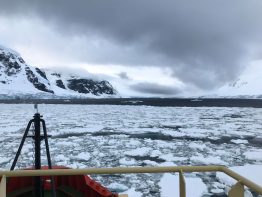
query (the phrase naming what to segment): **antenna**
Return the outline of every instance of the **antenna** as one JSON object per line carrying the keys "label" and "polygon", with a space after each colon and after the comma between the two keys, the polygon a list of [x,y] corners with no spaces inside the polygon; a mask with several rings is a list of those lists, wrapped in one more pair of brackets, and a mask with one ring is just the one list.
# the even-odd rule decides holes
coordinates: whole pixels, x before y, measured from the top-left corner
{"label": "antenna", "polygon": [[37,114],[38,112],[38,104],[34,104],[34,108],[36,111]]}

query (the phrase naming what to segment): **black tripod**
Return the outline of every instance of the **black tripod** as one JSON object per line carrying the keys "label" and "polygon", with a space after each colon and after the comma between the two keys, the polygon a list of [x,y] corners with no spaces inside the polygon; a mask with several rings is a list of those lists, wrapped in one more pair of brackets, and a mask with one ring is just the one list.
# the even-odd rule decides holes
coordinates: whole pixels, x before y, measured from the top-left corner
{"label": "black tripod", "polygon": [[[26,138],[29,137],[33,139],[34,140],[35,154],[35,169],[41,169],[41,142],[44,138],[45,144],[47,157],[48,163],[48,169],[52,169],[51,159],[50,154],[48,142],[48,137],[50,137],[47,133],[45,121],[42,119],[39,113],[34,113],[34,118],[29,121],[21,142],[10,170],[14,170],[16,164]],[[42,187],[41,177],[35,177],[34,194],[35,197],[42,197],[43,192]],[[54,178],[52,176],[51,180],[52,184],[52,197],[56,197],[54,182]],[[34,124],[34,135],[28,136],[28,133],[32,124]],[[43,131],[43,135],[41,135],[41,123],[42,125]]]}

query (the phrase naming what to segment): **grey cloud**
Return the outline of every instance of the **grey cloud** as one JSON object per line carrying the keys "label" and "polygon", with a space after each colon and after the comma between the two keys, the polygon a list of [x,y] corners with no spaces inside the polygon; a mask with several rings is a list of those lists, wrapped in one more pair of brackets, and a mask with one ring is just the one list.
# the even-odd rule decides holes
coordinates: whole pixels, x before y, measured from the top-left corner
{"label": "grey cloud", "polygon": [[144,94],[162,95],[168,96],[175,95],[179,93],[181,93],[181,91],[180,89],[168,86],[156,84],[157,83],[149,83],[146,82],[142,83],[138,83],[130,86],[131,89]]}
{"label": "grey cloud", "polygon": [[130,78],[126,72],[122,72],[117,75],[122,79],[129,80],[130,80]]}
{"label": "grey cloud", "polygon": [[97,55],[88,56],[88,60],[94,63],[113,64],[140,66],[146,65],[171,67],[174,76],[186,83],[205,89],[211,88],[237,77],[241,70],[257,51],[261,51],[262,33],[262,0],[256,0],[201,0],[197,1],[193,0],[142,0],[123,1],[111,0],[96,0],[84,1],[58,0],[54,1],[48,0],[43,1],[25,0],[16,1],[11,0],[1,2],[0,13],[7,15],[29,13],[34,14],[41,18],[63,35],[67,37],[71,35],[89,37],[91,35],[105,40],[117,47],[100,47],[100,53],[96,50]]}

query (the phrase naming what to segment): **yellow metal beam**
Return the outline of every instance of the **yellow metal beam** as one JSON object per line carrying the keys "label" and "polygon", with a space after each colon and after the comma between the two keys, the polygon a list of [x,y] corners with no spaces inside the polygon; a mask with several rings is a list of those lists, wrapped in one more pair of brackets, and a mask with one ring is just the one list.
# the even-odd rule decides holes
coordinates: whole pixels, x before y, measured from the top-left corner
{"label": "yellow metal beam", "polygon": [[14,177],[35,176],[56,176],[73,175],[94,174],[118,174],[139,173],[157,173],[176,172],[180,172],[181,170],[184,172],[211,172],[220,171],[220,166],[173,166],[169,167],[134,167],[112,168],[98,168],[76,169],[63,169],[41,170],[26,170],[4,171],[0,171],[0,176],[4,174],[8,177]]}
{"label": "yellow metal beam", "polygon": [[241,182],[237,182],[230,190],[228,196],[231,197],[244,197],[244,187],[242,183]]}
{"label": "yellow metal beam", "polygon": [[4,175],[3,174],[1,178],[0,189],[0,196],[2,197],[6,197],[6,176]]}
{"label": "yellow metal beam", "polygon": [[179,183],[180,193],[180,197],[186,197],[186,185],[184,177],[182,170],[179,172]]}
{"label": "yellow metal beam", "polygon": [[249,188],[254,191],[261,195],[262,195],[262,187],[259,185],[242,176],[231,170],[225,167],[221,166],[221,170],[219,171],[223,172],[233,178],[238,181],[241,181],[241,183]]}

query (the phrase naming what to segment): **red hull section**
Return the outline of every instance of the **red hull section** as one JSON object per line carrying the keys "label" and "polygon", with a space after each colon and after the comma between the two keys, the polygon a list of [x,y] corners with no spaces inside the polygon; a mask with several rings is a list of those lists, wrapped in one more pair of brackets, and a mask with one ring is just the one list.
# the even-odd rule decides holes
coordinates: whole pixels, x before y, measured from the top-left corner
{"label": "red hull section", "polygon": [[[72,196],[93,197],[117,197],[118,195],[111,192],[100,184],[93,180],[89,177],[85,175],[77,175],[75,176],[54,176],[55,188],[56,191],[65,194],[62,196]],[[22,196],[26,193],[32,192],[34,184],[34,177],[12,177],[8,178],[7,187],[7,195],[10,194],[15,197]],[[49,192],[52,190],[51,177],[42,176],[42,180],[44,191]],[[52,169],[68,169],[68,168],[61,166],[53,166]],[[48,169],[48,167],[42,167],[42,169]]]}

